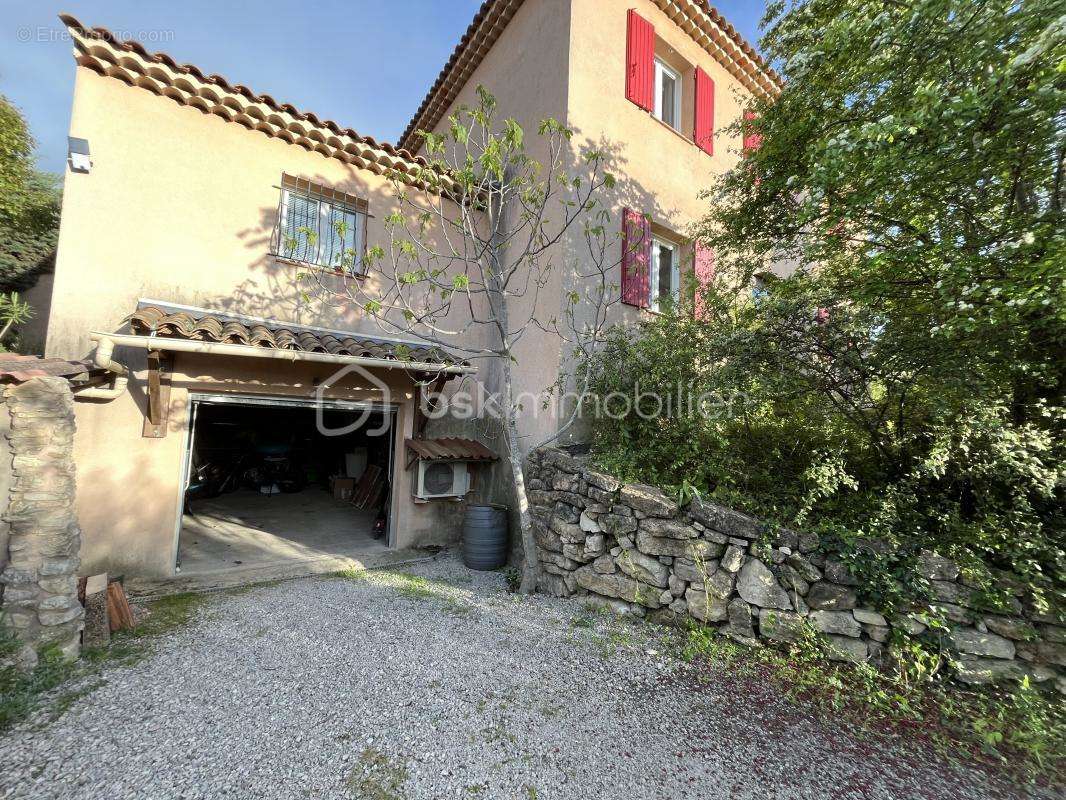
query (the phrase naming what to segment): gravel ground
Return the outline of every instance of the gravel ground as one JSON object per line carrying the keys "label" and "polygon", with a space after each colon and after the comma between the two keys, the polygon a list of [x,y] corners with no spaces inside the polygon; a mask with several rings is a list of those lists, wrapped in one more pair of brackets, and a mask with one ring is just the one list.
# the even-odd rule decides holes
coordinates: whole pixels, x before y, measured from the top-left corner
{"label": "gravel ground", "polygon": [[410,568],[429,584],[385,572],[358,579],[309,578],[213,598],[192,624],[161,639],[148,658],[135,665],[107,667],[102,684],[54,722],[42,712],[0,738],[0,798],[363,798],[383,800],[426,798],[619,799],[870,798],[1021,798],[1022,791],[975,770],[954,767],[912,746],[858,735],[844,726],[820,724],[762,686],[724,674],[704,682],[674,656],[662,630],[591,613],[577,601],[510,596],[499,573],[469,573],[451,556]]}

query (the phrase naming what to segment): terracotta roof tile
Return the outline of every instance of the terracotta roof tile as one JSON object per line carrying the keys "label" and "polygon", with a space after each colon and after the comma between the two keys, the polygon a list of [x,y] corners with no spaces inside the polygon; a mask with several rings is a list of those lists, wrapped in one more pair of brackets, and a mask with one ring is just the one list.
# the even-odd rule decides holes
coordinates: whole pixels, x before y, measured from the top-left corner
{"label": "terracotta roof tile", "polygon": [[356,335],[346,335],[281,323],[248,323],[207,312],[170,311],[148,304],[125,318],[134,334],[270,348],[399,361],[411,361],[442,366],[455,366],[463,363],[440,348]]}
{"label": "terracotta roof tile", "polygon": [[[417,135],[420,130],[432,130],[440,121],[462,88],[525,0],[484,0],[400,138],[400,146],[416,153],[422,144]],[[670,17],[703,46],[753,92],[763,94],[776,92],[782,84],[782,79],[708,0],[652,0]],[[739,58],[731,50],[737,50],[743,55]]]}
{"label": "terracotta roof tile", "polygon": [[77,63],[100,74],[118,79],[133,87],[139,87],[246,127],[380,174],[395,175],[414,186],[424,186],[418,175],[424,170],[433,168],[426,159],[328,120],[323,120],[311,112],[303,112],[288,103],[278,103],[270,94],[256,94],[242,84],[231,84],[221,75],[206,76],[193,64],[180,64],[164,52],[149,53],[139,42],[119,39],[106,28],[85,26],[68,13],[59,16],[71,33]]}
{"label": "terracotta roof tile", "polygon": [[72,380],[88,378],[102,371],[95,368],[91,360],[67,360],[55,358],[46,358],[34,355],[20,355],[12,353],[0,353],[0,383],[21,383],[40,376],[62,377]]}
{"label": "terracotta roof tile", "polygon": [[704,10],[716,25],[723,29],[730,38],[743,49],[746,54],[761,67],[765,69],[774,79],[780,82],[780,77],[776,71],[769,67],[764,59],[755,49],[713,5],[707,0],[699,0]]}

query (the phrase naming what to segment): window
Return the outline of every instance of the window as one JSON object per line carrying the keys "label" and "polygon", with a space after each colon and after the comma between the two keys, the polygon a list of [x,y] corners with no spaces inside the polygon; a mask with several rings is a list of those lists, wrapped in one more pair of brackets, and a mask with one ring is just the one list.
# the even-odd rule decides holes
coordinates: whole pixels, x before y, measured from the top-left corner
{"label": "window", "polygon": [[366,203],[358,198],[297,178],[285,175],[282,182],[278,219],[274,240],[274,253],[278,256],[309,264],[356,273],[363,272],[362,258],[365,245]]}
{"label": "window", "polygon": [[676,304],[679,298],[680,289],[679,248],[676,244],[654,237],[652,241],[649,289],[650,289],[649,306],[652,311],[660,311],[666,304]]}
{"label": "window", "polygon": [[656,36],[654,24],[641,17],[634,9],[629,9],[627,18],[625,96],[639,108],[650,113],[686,138],[691,135],[691,141],[709,155],[714,156],[715,82],[703,68],[686,60],[666,41]]}
{"label": "window", "polygon": [[681,123],[681,89],[682,85],[680,75],[656,58],[655,63],[655,101],[654,112],[655,116],[675,129],[680,129]]}

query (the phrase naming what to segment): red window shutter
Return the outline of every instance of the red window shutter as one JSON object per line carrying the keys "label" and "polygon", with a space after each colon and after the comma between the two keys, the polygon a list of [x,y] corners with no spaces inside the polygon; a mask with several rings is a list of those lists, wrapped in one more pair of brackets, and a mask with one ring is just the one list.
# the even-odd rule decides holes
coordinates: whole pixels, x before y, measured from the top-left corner
{"label": "red window shutter", "polygon": [[762,143],[762,135],[753,129],[752,124],[757,118],[756,113],[750,110],[744,112],[743,118],[745,123],[744,129],[743,146],[743,151],[745,155],[749,155],[759,149]]}
{"label": "red window shutter", "polygon": [[627,66],[626,81],[626,98],[650,113],[654,107],[654,26],[630,8],[628,12],[626,62]]}
{"label": "red window shutter", "polygon": [[698,66],[695,70],[695,84],[694,141],[700,148],[709,154],[713,155],[714,119],[714,81]]}
{"label": "red window shutter", "polygon": [[649,307],[649,293],[651,240],[650,223],[641,213],[627,208],[623,210],[623,244],[621,298],[623,303],[643,308]]}
{"label": "red window shutter", "polygon": [[697,242],[694,248],[694,272],[696,283],[696,292],[694,308],[694,315],[697,320],[705,320],[709,315],[703,295],[707,288],[713,280],[715,275],[715,254],[713,250],[704,246]]}

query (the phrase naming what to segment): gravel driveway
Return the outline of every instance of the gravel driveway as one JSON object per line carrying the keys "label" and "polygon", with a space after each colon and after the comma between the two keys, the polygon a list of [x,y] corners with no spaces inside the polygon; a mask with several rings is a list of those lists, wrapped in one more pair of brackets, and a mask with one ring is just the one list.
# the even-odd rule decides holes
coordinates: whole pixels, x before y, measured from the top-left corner
{"label": "gravel driveway", "polygon": [[101,686],[52,723],[41,714],[0,738],[0,798],[371,798],[663,799],[828,798],[1021,798],[1010,786],[897,743],[889,746],[807,717],[765,688],[724,676],[704,683],[672,655],[661,631],[590,613],[577,601],[508,595],[501,574],[470,573],[449,556],[410,569],[429,583],[383,572],[364,578],[311,578],[213,598],[193,624],[162,639],[147,659],[132,667],[109,666]]}

